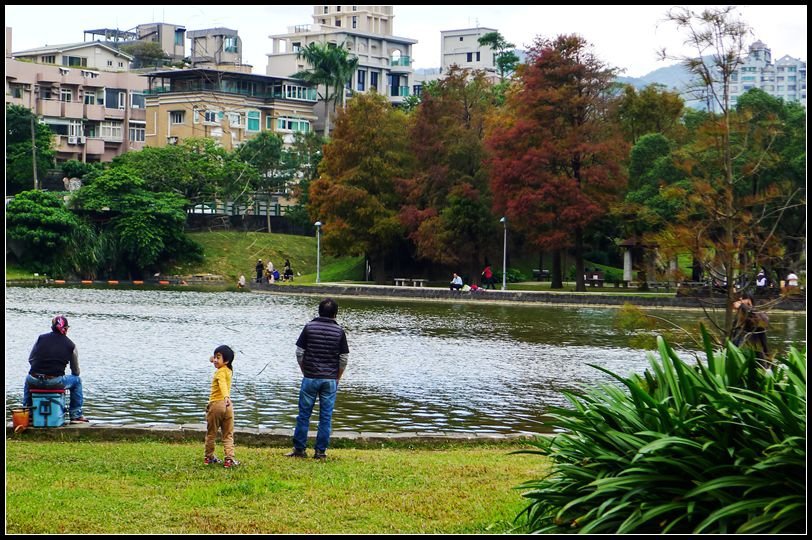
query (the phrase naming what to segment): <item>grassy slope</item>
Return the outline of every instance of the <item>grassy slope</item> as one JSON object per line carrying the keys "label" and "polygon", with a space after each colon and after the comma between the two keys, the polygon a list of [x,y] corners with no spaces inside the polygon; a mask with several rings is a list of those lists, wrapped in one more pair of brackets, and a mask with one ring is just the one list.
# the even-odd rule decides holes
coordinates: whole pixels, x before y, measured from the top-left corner
{"label": "grassy slope", "polygon": [[10,439],[6,446],[6,533],[368,533],[473,533],[510,531],[513,519],[526,505],[515,485],[544,474],[545,462],[537,456],[508,453],[521,448],[519,444],[432,449],[384,448],[373,449],[331,448],[327,462],[285,459],[286,449],[237,447],[235,452],[244,465],[234,470],[202,465],[203,443],[118,442],[30,442]]}
{"label": "grassy slope", "polygon": [[[282,272],[285,259],[289,259],[297,281],[304,283],[315,282],[317,249],[315,237],[249,232],[198,232],[188,234],[192,239],[204,246],[204,262],[199,264],[185,264],[169,269],[169,273],[181,275],[203,273],[222,275],[229,281],[236,281],[241,273],[245,274],[249,283],[255,275],[255,266],[257,259],[261,258],[266,266],[269,260]],[[320,265],[321,280],[362,279],[363,257],[345,257],[337,258],[326,255],[322,249]]]}

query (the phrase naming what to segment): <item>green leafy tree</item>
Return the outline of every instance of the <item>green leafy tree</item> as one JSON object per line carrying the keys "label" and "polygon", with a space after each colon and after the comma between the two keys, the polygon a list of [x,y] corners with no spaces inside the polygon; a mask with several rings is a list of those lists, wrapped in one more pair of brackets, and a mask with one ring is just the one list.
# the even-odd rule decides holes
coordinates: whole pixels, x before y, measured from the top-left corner
{"label": "green leafy tree", "polygon": [[82,188],[77,192],[73,201],[76,209],[94,222],[99,229],[114,236],[115,258],[106,262],[108,267],[103,270],[109,275],[141,275],[146,271],[158,269],[172,260],[194,260],[202,257],[202,248],[184,235],[186,216],[184,199],[177,194],[148,191],[145,182],[130,168],[119,166],[104,172],[90,185]]}
{"label": "green leafy tree", "polygon": [[297,59],[303,59],[310,67],[291,76],[319,86],[319,99],[325,103],[325,116],[324,137],[328,138],[330,134],[330,121],[331,109],[335,112],[336,105],[343,100],[346,83],[351,81],[357,67],[358,57],[351,57],[349,52],[343,45],[337,46],[327,43],[310,42],[306,47],[301,48],[297,54]]}
{"label": "green leafy tree", "polygon": [[326,141],[322,136],[314,132],[295,134],[292,146],[283,150],[283,159],[285,166],[289,172],[288,176],[294,181],[293,194],[297,203],[289,209],[288,218],[296,225],[309,228],[312,224],[309,215],[309,190],[311,182],[318,177],[318,168],[323,156],[323,147]]}
{"label": "green leafy tree", "polygon": [[169,63],[170,59],[158,42],[138,41],[131,44],[122,45],[120,49],[124,52],[134,57],[133,63],[135,68],[158,67]]}
{"label": "green leafy tree", "polygon": [[511,75],[516,69],[519,62],[519,58],[514,51],[515,45],[507,41],[498,31],[494,31],[485,34],[478,38],[478,44],[490,46],[494,53],[494,64],[496,65],[501,81],[504,81],[505,77]]}
{"label": "green leafy tree", "polygon": [[385,259],[405,233],[397,215],[402,202],[395,189],[396,183],[411,173],[411,156],[409,152],[405,113],[393,108],[384,97],[374,93],[358,95],[338,117],[333,138],[324,150],[324,157],[320,167],[320,177],[311,184],[309,194],[311,219],[323,222],[323,245],[327,251],[336,255],[368,255],[372,261],[377,283],[384,283]]}
{"label": "green leafy tree", "polygon": [[187,138],[177,145],[169,145],[160,148],[146,147],[140,151],[128,152],[114,159],[113,167],[127,166],[143,181],[148,189],[157,192],[175,193],[185,198],[190,206],[219,199],[228,199],[234,201],[246,200],[249,192],[256,190],[259,180],[259,174],[253,166],[239,158],[237,153],[231,153],[220,147],[210,138]]}
{"label": "green leafy tree", "polygon": [[13,242],[19,243],[20,261],[23,265],[35,271],[56,275],[63,273],[65,266],[64,261],[71,251],[71,239],[83,226],[79,219],[66,207],[62,198],[53,193],[36,190],[19,192],[6,206],[6,227],[8,238]]}
{"label": "green leafy tree", "polygon": [[[290,178],[290,170],[286,168],[283,162],[283,141],[281,136],[276,133],[265,131],[251,138],[236,150],[237,157],[252,166],[259,174],[255,193],[260,197],[264,196],[268,204],[270,204],[272,194],[284,191]],[[270,213],[268,213],[266,223],[267,231],[271,233],[271,224]]]}
{"label": "green leafy tree", "polygon": [[[36,157],[36,176],[39,182],[54,164],[55,152],[53,146],[53,134],[48,126],[39,122],[35,114],[28,108],[12,104],[6,104],[6,194],[13,194],[33,188],[37,189],[40,185],[34,185],[34,153]],[[34,147],[32,152],[32,125],[34,129]]]}
{"label": "green leafy tree", "polygon": [[663,85],[651,84],[638,92],[633,85],[625,85],[618,101],[615,114],[622,127],[626,140],[633,144],[637,143],[640,137],[648,133],[660,133],[672,139],[679,139],[684,128],[680,121],[684,108],[684,102],[679,93],[667,91]]}

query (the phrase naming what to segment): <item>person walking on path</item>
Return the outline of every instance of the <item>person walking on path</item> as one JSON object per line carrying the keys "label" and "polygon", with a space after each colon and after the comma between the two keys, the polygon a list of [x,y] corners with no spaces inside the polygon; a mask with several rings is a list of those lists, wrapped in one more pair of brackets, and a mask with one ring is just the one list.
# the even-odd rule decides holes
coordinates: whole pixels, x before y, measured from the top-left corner
{"label": "person walking on path", "polygon": [[[216,369],[211,385],[210,395],[206,410],[207,432],[205,439],[204,464],[216,464],[223,463],[223,467],[230,468],[241,464],[234,458],[234,412],[230,394],[232,380],[234,353],[232,349],[224,344],[217,347],[209,361],[213,364]],[[224,462],[215,456],[215,443],[218,432],[221,432],[224,451]]]}
{"label": "person walking on path", "polygon": [[319,303],[318,316],[305,325],[296,343],[296,358],[303,375],[299,394],[298,413],[293,439],[293,451],[285,455],[289,457],[302,458],[307,457],[306,453],[309,422],[316,400],[319,400],[319,419],[317,435],[314,448],[314,459],[325,459],[331,433],[332,415],[335,403],[339,381],[347,366],[349,351],[346,335],[343,329],[336,321],[338,306],[337,302],[331,298],[326,298]]}
{"label": "person walking on path", "polygon": [[[77,350],[73,341],[66,336],[69,326],[67,318],[62,315],[57,315],[51,322],[51,332],[40,335],[35,343],[29,356],[30,370],[25,379],[23,397],[23,407],[32,407],[31,388],[46,389],[64,388],[70,391],[69,412],[70,424],[90,422],[82,415],[83,401],[83,392]],[[72,375],[65,375],[65,369],[69,363]]]}
{"label": "person walking on path", "polygon": [[487,264],[481,274],[482,282],[485,286],[485,288],[495,289],[494,276],[490,264]]}
{"label": "person walking on path", "polygon": [[262,283],[263,274],[264,266],[262,260],[263,259],[258,259],[258,260],[255,267],[256,271],[256,283]]}

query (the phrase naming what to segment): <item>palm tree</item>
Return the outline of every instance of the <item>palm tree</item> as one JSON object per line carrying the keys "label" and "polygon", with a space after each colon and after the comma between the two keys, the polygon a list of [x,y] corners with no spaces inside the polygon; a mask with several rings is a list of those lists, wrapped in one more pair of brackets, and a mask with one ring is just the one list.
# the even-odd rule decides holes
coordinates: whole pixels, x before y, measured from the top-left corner
{"label": "palm tree", "polygon": [[329,103],[333,101],[333,110],[344,93],[344,88],[347,82],[351,80],[358,64],[358,58],[350,56],[343,43],[338,46],[327,43],[320,43],[312,42],[298,51],[297,59],[303,59],[312,67],[291,76],[318,85],[319,89],[324,88],[324,94],[319,94],[320,101],[324,101],[326,113],[324,132],[324,138],[329,137],[330,123],[330,108]]}

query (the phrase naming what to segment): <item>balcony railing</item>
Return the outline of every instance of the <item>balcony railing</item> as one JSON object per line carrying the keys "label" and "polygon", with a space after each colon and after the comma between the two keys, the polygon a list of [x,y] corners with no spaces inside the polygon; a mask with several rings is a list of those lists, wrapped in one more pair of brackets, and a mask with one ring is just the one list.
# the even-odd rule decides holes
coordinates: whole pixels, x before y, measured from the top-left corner
{"label": "balcony railing", "polygon": [[409,56],[401,56],[398,58],[390,58],[390,66],[395,66],[410,67],[412,62]]}

